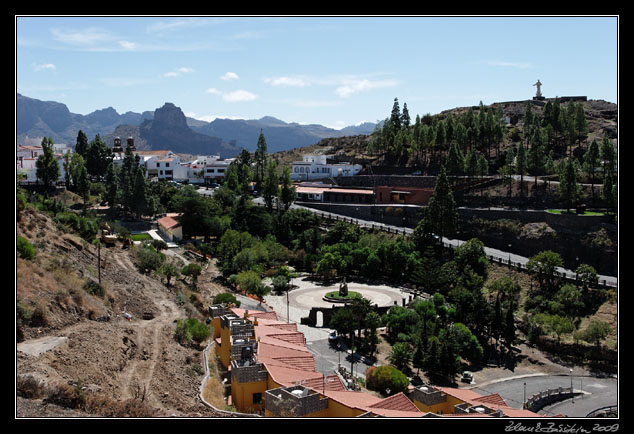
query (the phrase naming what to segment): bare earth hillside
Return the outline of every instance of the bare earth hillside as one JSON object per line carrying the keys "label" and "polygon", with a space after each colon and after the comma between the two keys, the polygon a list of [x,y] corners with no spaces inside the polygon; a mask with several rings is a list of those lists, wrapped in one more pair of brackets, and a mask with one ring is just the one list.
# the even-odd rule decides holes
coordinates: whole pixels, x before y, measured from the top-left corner
{"label": "bare earth hillside", "polygon": [[[15,412],[21,417],[61,416],[76,415],[67,408],[43,405],[41,401],[22,399],[20,386],[26,378],[37,383],[40,389],[69,385],[89,396],[104,396],[113,401],[143,406],[143,415],[160,416],[217,416],[216,412],[203,404],[198,396],[203,377],[201,348],[181,345],[174,338],[175,323],[177,319],[200,315],[194,306],[177,298],[177,292],[185,293],[185,283],[173,283],[169,288],[156,277],[139,273],[135,265],[132,249],[120,247],[101,248],[103,297],[93,295],[83,288],[86,281],[97,279],[97,249],[77,236],[60,230],[52,219],[40,212],[27,208],[18,221],[17,234],[26,238],[35,245],[36,255],[34,260],[16,259],[16,293],[19,317],[22,312],[29,319],[20,323],[16,355],[16,372],[18,395]],[[203,300],[223,290],[212,282],[215,267],[206,267],[199,281],[197,299]],[[29,397],[46,400],[46,393],[40,392]],[[151,312],[154,318],[142,319],[145,312]],[[124,311],[133,317],[129,320],[124,317]]]}

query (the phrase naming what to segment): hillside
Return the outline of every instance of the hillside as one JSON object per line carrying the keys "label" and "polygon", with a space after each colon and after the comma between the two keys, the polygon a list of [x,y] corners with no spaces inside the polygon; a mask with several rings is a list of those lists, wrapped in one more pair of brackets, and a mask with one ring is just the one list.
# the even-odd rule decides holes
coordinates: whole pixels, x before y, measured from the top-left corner
{"label": "hillside", "polygon": [[[224,290],[212,280],[216,275],[215,267],[208,263],[200,277],[197,292],[191,291],[183,281],[174,282],[168,287],[155,276],[140,273],[136,267],[134,249],[120,245],[101,249],[101,279],[105,294],[101,295],[86,283],[97,281],[97,249],[42,212],[29,205],[17,219],[17,235],[25,237],[35,246],[36,257],[32,260],[16,258],[17,337],[16,374],[18,390],[17,414],[27,417],[77,415],[67,397],[79,389],[92,407],[91,415],[79,411],[80,416],[219,416],[213,410],[203,405],[198,397],[202,379],[202,351],[197,345],[181,345],[174,339],[175,321],[189,317],[205,318],[201,312],[212,296]],[[183,267],[184,258],[169,256],[168,260]],[[42,415],[42,403],[62,404],[62,406],[46,405],[46,412]],[[56,200],[75,200],[70,193]],[[133,316],[129,322],[123,315],[124,311]],[[143,319],[146,312],[152,312],[152,318]]]}
{"label": "hillside", "polygon": [[[317,153],[326,153],[334,155],[345,155],[347,160],[355,159],[365,162],[372,161],[373,167],[409,167],[411,172],[419,170],[428,171],[429,174],[435,174],[448,149],[446,145],[439,147],[439,156],[434,160],[428,160],[422,167],[417,159],[411,158],[406,161],[395,162],[387,159],[385,155],[377,152],[370,152],[368,146],[372,140],[372,135],[353,135],[344,137],[325,138],[313,146],[302,147],[276,153],[275,157],[279,160],[289,163],[296,160],[301,160],[302,154]],[[590,100],[582,102],[588,126],[588,135],[581,145],[581,149],[577,144],[572,148],[575,156],[580,157],[591,141],[595,139],[600,143],[605,131],[616,146],[618,146],[617,138],[618,128],[618,108],[616,104],[601,100]],[[521,134],[524,130],[524,115],[526,108],[526,101],[493,103],[489,108],[496,109],[501,106],[505,116],[509,119],[500,148],[500,152],[504,152],[509,146],[517,146],[522,138]],[[478,105],[470,107],[460,107],[444,111],[435,115],[430,115],[430,119],[445,119],[453,114],[454,120],[472,108],[476,117],[481,109]],[[537,104],[532,104],[532,114],[539,118],[543,117],[543,107]],[[562,155],[555,154],[555,160]],[[493,160],[497,157],[494,152],[492,156]],[[567,107],[565,101],[561,107]]]}

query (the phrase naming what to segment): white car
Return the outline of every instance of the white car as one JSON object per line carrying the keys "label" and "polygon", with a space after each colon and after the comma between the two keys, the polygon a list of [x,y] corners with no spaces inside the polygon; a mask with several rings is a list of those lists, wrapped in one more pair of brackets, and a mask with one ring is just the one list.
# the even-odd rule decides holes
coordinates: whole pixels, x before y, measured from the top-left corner
{"label": "white car", "polygon": [[331,331],[328,336],[328,340],[331,341],[337,340],[337,335],[336,331]]}

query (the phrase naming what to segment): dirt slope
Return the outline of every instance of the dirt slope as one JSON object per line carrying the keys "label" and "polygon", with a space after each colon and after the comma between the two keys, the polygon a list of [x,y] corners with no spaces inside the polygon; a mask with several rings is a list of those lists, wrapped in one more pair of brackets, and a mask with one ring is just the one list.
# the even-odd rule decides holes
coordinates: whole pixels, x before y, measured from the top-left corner
{"label": "dirt slope", "polygon": [[[85,392],[101,394],[119,402],[134,400],[145,403],[156,416],[217,416],[214,411],[202,404],[198,396],[202,378],[202,353],[199,348],[182,346],[174,340],[175,320],[199,314],[189,303],[178,302],[177,293],[184,288],[183,284],[166,287],[157,277],[140,274],[136,269],[132,252],[119,246],[101,249],[102,266],[101,277],[106,293],[102,298],[83,290],[83,284],[97,275],[97,249],[71,234],[61,232],[51,218],[34,210],[26,210],[18,224],[18,235],[26,237],[36,246],[36,259],[29,261],[20,258],[16,259],[16,295],[19,309],[32,315],[20,328],[16,348],[16,378],[32,377],[50,388],[59,384],[81,385]],[[203,299],[221,291],[221,287],[208,285],[215,272],[210,266],[201,277],[198,296]],[[27,417],[40,417],[42,408],[33,401],[18,399],[16,414]],[[153,312],[153,319],[143,319],[144,312]],[[38,308],[43,321],[34,322]],[[124,318],[124,311],[132,315],[131,320]],[[60,416],[68,414],[67,410],[60,411]]]}

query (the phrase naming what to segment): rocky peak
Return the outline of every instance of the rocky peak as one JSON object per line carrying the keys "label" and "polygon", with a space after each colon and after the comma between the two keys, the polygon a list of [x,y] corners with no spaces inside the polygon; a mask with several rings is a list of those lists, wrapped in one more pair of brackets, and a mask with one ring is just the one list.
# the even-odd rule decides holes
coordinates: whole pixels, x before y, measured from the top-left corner
{"label": "rocky peak", "polygon": [[154,115],[154,120],[153,124],[155,128],[158,126],[162,129],[188,129],[186,118],[181,109],[172,103],[166,102],[162,107],[155,110]]}

